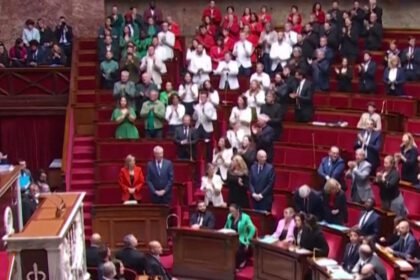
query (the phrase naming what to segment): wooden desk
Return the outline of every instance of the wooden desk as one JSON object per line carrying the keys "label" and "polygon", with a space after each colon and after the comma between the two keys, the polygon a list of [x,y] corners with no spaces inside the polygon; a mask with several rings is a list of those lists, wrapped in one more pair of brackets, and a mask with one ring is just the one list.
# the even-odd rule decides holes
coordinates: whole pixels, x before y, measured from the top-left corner
{"label": "wooden desk", "polygon": [[310,265],[310,267],[312,271],[312,280],[352,280],[354,279],[353,275],[350,274],[344,271],[344,268],[343,268],[339,265],[338,264],[328,268],[326,266],[322,266],[317,262],[326,260],[327,261],[335,261],[331,259],[327,259],[323,258],[314,260],[312,258],[308,258],[308,261]]}
{"label": "wooden desk", "polygon": [[[413,273],[413,267],[406,261],[402,259],[395,257],[384,250],[386,248],[378,244],[376,244],[376,249],[375,251],[386,267],[390,268],[391,269],[387,269],[388,273],[388,279],[399,280],[407,279],[406,276],[408,276],[412,271]],[[389,271],[392,271],[392,269],[394,273],[393,275],[389,275]]]}
{"label": "wooden desk", "polygon": [[117,249],[123,246],[122,240],[125,235],[130,234],[134,234],[137,238],[139,242],[139,248],[146,250],[149,241],[155,240],[160,241],[165,251],[168,249],[168,245],[166,225],[166,220],[169,214],[169,207],[160,205],[149,204],[131,205],[114,205],[110,204],[106,205],[93,205],[93,215],[92,222],[93,232],[97,232],[101,234],[103,242],[107,244],[113,250]]}
{"label": "wooden desk", "polygon": [[312,252],[305,254],[298,254],[298,253],[289,251],[286,247],[285,243],[281,242],[270,244],[265,243],[258,240],[253,240],[254,248],[254,280],[303,280],[305,275],[308,270],[308,266],[307,257],[311,256]]}
{"label": "wooden desk", "polygon": [[205,230],[193,230],[189,228],[172,228],[170,233],[173,233],[174,239],[173,258],[174,256],[173,274],[196,279],[217,280],[235,280],[235,257],[239,244],[239,239],[237,233],[222,233],[217,231]]}

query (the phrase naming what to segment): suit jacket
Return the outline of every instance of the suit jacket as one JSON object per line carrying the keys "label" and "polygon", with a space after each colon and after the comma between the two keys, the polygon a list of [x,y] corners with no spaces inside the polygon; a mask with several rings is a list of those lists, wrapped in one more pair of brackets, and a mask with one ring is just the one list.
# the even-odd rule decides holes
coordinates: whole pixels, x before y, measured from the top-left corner
{"label": "suit jacket", "polygon": [[354,244],[354,246],[351,252],[350,253],[350,249],[352,245],[351,243],[348,243],[345,248],[343,256],[343,261],[342,266],[347,272],[351,272],[354,267],[358,261],[359,259],[359,244]]}
{"label": "suit jacket", "polygon": [[[239,236],[239,240],[242,245],[248,246],[250,243],[256,232],[256,229],[252,221],[252,220],[248,214],[241,212],[237,226],[237,232]],[[229,229],[233,229],[234,223],[234,219],[232,215],[228,214],[226,222],[224,228]]]}
{"label": "suit jacket", "polygon": [[341,185],[344,190],[345,188],[345,184],[343,184],[343,176],[345,167],[345,163],[343,159],[341,157],[339,158],[334,162],[331,160],[329,156],[327,156],[322,159],[317,171],[319,176],[323,178],[325,183],[327,175],[330,178],[336,179]]}
{"label": "suit jacket", "polygon": [[131,269],[135,271],[139,274],[143,274],[146,270],[146,262],[145,255],[136,249],[134,248],[125,247],[116,253],[116,258],[122,262],[125,267]]}
{"label": "suit jacket", "polygon": [[153,197],[158,198],[154,191],[158,190],[165,190],[165,195],[164,193],[163,199],[165,203],[169,203],[171,199],[172,191],[173,179],[174,175],[173,166],[172,162],[164,158],[162,161],[160,173],[155,160],[148,162],[147,167],[147,175],[146,180],[153,199]]}
{"label": "suit jacket", "polygon": [[387,92],[388,94],[399,95],[403,95],[404,93],[404,86],[406,79],[404,70],[400,67],[397,68],[397,72],[396,79],[395,81],[391,83],[389,79],[389,74],[390,70],[387,66],[384,71],[383,79],[386,86]]}
{"label": "suit jacket", "polygon": [[198,220],[200,216],[199,217],[200,214],[203,215],[203,220],[201,225],[200,228],[213,229],[214,229],[215,225],[215,218],[213,214],[209,211],[207,211],[203,214],[197,211],[193,213],[190,218],[190,226],[195,225],[193,224],[198,224],[199,221]]}
{"label": "suit jacket", "polygon": [[[380,162],[380,152],[382,145],[382,141],[381,132],[379,131],[372,131],[371,134],[369,141],[366,143],[364,147],[362,146],[362,142],[357,138],[354,148],[355,150],[360,148],[365,148],[363,149],[367,152],[367,156],[366,159],[372,166],[372,171],[374,172],[378,166]],[[364,137],[365,134],[366,136],[367,130],[363,130],[358,133]]]}
{"label": "suit jacket", "polygon": [[[314,111],[313,104],[313,88],[311,82],[305,79],[304,83],[300,91],[300,95],[296,97],[295,107],[295,111],[296,117],[299,121],[308,122],[312,120]],[[298,82],[297,84],[294,92],[298,93],[297,92],[299,88],[300,83]]]}
{"label": "suit jacket", "polygon": [[375,75],[377,66],[375,62],[371,60],[368,64],[366,72],[362,66],[362,70],[360,73],[360,87],[362,92],[372,93],[376,91]]}
{"label": "suit jacket", "polygon": [[24,194],[22,198],[22,213],[23,225],[25,225],[29,220],[33,214],[36,210],[38,206],[38,201],[28,194]]}
{"label": "suit jacket", "polygon": [[[373,210],[372,209],[373,212],[369,217],[361,226],[359,225],[359,228],[362,236],[371,237],[375,238],[378,237],[380,224],[380,216]],[[360,224],[361,220],[366,213],[366,211],[362,212],[359,220],[359,224]]]}
{"label": "suit jacket", "polygon": [[369,198],[373,198],[373,195],[370,183],[369,176],[371,174],[372,166],[369,162],[365,160],[352,170],[348,176],[348,177],[352,179],[351,188],[351,193],[352,201],[357,202],[364,202]]}
{"label": "suit jacket", "polygon": [[409,58],[408,56],[409,48],[405,48],[401,53],[400,55],[402,68],[406,71],[414,71],[417,75],[420,70],[420,48],[416,47],[415,47],[413,52],[411,56]]}
{"label": "suit jacket", "polygon": [[86,263],[87,267],[98,267],[101,262],[101,260],[99,254],[99,247],[97,246],[90,246],[86,248]]}
{"label": "suit jacket", "polygon": [[312,64],[312,76],[315,90],[328,91],[330,86],[329,85],[330,76],[329,78],[330,71],[330,65],[329,61],[325,58],[316,63]]}
{"label": "suit jacket", "polygon": [[359,49],[358,42],[359,36],[357,28],[352,24],[350,28],[350,32],[348,34],[347,27],[345,27],[347,32],[343,33],[340,29],[341,35],[341,46],[340,51],[342,56],[351,58],[352,59],[356,59],[359,53]]}
{"label": "suit jacket", "polygon": [[196,104],[194,108],[193,119],[196,120],[195,126],[196,130],[201,125],[205,131],[209,133],[213,132],[213,121],[217,121],[217,112],[215,108],[212,103],[209,101],[204,104]]}
{"label": "suit jacket", "polygon": [[297,190],[294,194],[294,203],[296,211],[297,212],[303,212],[307,214],[312,214],[316,216],[319,222],[323,219],[323,207],[322,203],[323,203],[321,198],[319,195],[312,191],[310,192],[306,205],[304,199],[300,197],[298,192]]}
{"label": "suit jacket", "polygon": [[[105,44],[99,44],[99,51],[98,55],[99,57],[99,61],[102,61],[106,59],[107,48]],[[110,50],[111,51],[113,55],[113,59],[117,61],[121,60],[120,59],[119,47],[115,44],[112,44]]]}
{"label": "suit jacket", "polygon": [[57,42],[60,42],[61,37],[64,35],[68,44],[72,44],[73,35],[72,28],[72,27],[68,25],[62,26],[64,25],[58,25],[55,30],[55,34]]}
{"label": "suit jacket", "polygon": [[417,147],[414,147],[406,151],[404,151],[405,147],[401,147],[401,154],[403,154],[407,161],[403,162],[402,161],[401,170],[401,180],[410,182],[413,184],[417,184],[418,180],[417,179],[417,175],[419,172],[418,162],[417,159],[418,155],[418,151]]}
{"label": "suit jacket", "polygon": [[272,203],[273,197],[273,188],[275,180],[275,171],[272,165],[267,163],[263,167],[259,174],[258,169],[259,164],[256,162],[251,166],[250,173],[250,177],[249,186],[251,194],[254,193],[263,195],[263,199],[258,202],[263,203],[267,205],[267,210],[271,210]]}
{"label": "suit jacket", "polygon": [[[387,272],[380,258],[376,255],[372,255],[367,261],[365,264],[372,264],[373,268],[374,266],[375,271],[380,278],[380,279],[377,280],[387,280]],[[358,261],[351,272],[356,273],[360,273],[362,266],[361,264],[362,260],[360,257]]]}
{"label": "suit jacket", "polygon": [[309,34],[306,34],[306,35],[303,41],[302,48],[302,54],[305,59],[308,58],[312,58],[315,50],[318,45],[319,41],[319,37],[317,33],[313,31]]}
{"label": "suit jacket", "polygon": [[144,11],[143,17],[147,22],[147,20],[149,17],[153,17],[155,22],[159,25],[160,24],[162,23],[163,19],[162,11],[160,9],[156,8],[155,7],[154,12],[152,15],[152,11],[149,7],[148,9]]}
{"label": "suit jacket", "polygon": [[391,201],[398,197],[400,194],[399,188],[399,184],[400,178],[398,170],[394,168],[389,171],[389,172],[385,177],[384,181],[381,180],[376,183],[380,186],[380,197],[382,201]]}
{"label": "suit jacket", "polygon": [[390,248],[394,251],[393,254],[395,256],[406,259],[409,258],[413,258],[417,256],[418,247],[418,243],[415,237],[410,233],[406,236],[405,241],[403,237],[400,237],[398,241],[391,245]]}
{"label": "suit jacket", "polygon": [[324,30],[323,35],[327,37],[327,44],[329,48],[331,48],[332,51],[337,51],[339,44],[339,38],[337,30],[337,28],[333,27],[331,27],[331,30],[327,32],[325,31]]}
{"label": "suit jacket", "polygon": [[[341,191],[336,194],[331,206],[330,203],[331,195],[326,193],[324,193],[323,200],[324,200],[323,204],[324,208],[323,212],[324,216],[324,219],[327,223],[343,225],[347,222],[348,218],[347,205],[347,201],[345,192],[341,190]],[[332,210],[339,210],[339,213],[335,215],[333,213],[332,215]]]}
{"label": "suit jacket", "polygon": [[133,195],[136,200],[141,200],[141,191],[144,184],[144,176],[141,168],[135,165],[134,170],[134,179],[132,184],[129,172],[129,169],[126,167],[121,168],[119,176],[119,185],[121,189],[122,195],[122,201],[127,201],[130,197],[129,188],[135,188],[135,191]]}
{"label": "suit jacket", "polygon": [[146,274],[152,276],[161,276],[163,280],[171,280],[172,278],[171,274],[167,271],[160,261],[154,256],[150,254],[146,254],[145,259],[146,257]]}
{"label": "suit jacket", "polygon": [[253,134],[253,136],[255,143],[256,147],[256,151],[263,149],[267,154],[267,160],[268,162],[272,162],[274,155],[274,147],[275,133],[272,127],[268,125],[261,129],[261,131],[257,134]]}
{"label": "suit jacket", "polygon": [[[315,248],[319,250],[315,252],[315,256],[318,257],[327,257],[329,252],[329,246],[321,230],[319,229],[311,230],[308,226],[304,226],[301,236],[300,242],[299,247],[302,248],[312,251],[315,249]],[[294,232],[294,237],[297,243],[299,229],[295,227]]]}
{"label": "suit jacket", "polygon": [[47,63],[47,53],[41,48],[36,48],[38,49],[34,51],[31,49],[29,49],[27,57],[27,64],[29,67],[31,62],[35,62],[38,65],[43,65]]}
{"label": "suit jacket", "polygon": [[113,93],[113,97],[116,101],[118,107],[119,99],[123,96],[127,97],[127,102],[129,106],[135,109],[136,109],[135,99],[136,93],[136,88],[134,82],[130,81],[128,81],[124,84],[119,81],[114,84]]}
{"label": "suit jacket", "polygon": [[380,50],[382,42],[383,33],[383,29],[382,25],[377,22],[375,22],[369,29],[365,28],[365,35],[366,37],[365,46],[367,50],[374,51]]}
{"label": "suit jacket", "polygon": [[283,118],[281,105],[277,103],[273,103],[275,104],[265,104],[261,106],[260,114],[265,114],[270,117],[270,119],[268,123],[273,129],[275,133],[275,139],[278,139],[281,133],[282,127],[282,118]]}
{"label": "suit jacket", "polygon": [[[177,128],[176,127],[174,140],[177,145],[177,150],[178,158],[183,159],[190,159],[190,157],[194,159],[195,159],[195,148],[196,150],[195,144],[196,144],[198,140],[198,136],[197,131],[196,129],[192,127],[188,127],[188,135],[186,135],[184,131],[186,127],[182,126],[181,126]],[[181,144],[182,140],[187,140],[187,144]]]}

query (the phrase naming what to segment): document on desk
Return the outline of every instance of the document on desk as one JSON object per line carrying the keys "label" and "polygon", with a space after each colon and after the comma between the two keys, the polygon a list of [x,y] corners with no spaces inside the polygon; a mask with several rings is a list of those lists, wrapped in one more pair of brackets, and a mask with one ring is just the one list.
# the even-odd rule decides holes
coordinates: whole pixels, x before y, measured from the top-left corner
{"label": "document on desk", "polygon": [[276,242],[277,240],[278,242],[278,239],[271,236],[271,235],[268,235],[264,236],[265,237],[259,239],[259,241],[264,243],[271,244]]}
{"label": "document on desk", "polygon": [[219,230],[218,231],[218,232],[228,234],[232,234],[236,233],[236,231],[231,229],[223,228]]}
{"label": "document on desk", "polygon": [[309,250],[302,248],[297,248],[295,251],[295,253],[304,255],[308,254],[312,254],[313,253]]}
{"label": "document on desk", "polygon": [[348,227],[336,224],[325,223],[327,222],[324,221],[319,222],[320,225],[342,232],[346,232],[350,230],[349,229]]}
{"label": "document on desk", "polygon": [[337,261],[332,259],[326,258],[319,258],[315,260],[315,262],[317,265],[322,267],[333,266],[337,265]]}
{"label": "document on desk", "polygon": [[336,266],[338,267],[327,268],[328,271],[331,279],[348,280],[352,280],[354,279],[353,275],[350,274],[346,271],[340,266]]}

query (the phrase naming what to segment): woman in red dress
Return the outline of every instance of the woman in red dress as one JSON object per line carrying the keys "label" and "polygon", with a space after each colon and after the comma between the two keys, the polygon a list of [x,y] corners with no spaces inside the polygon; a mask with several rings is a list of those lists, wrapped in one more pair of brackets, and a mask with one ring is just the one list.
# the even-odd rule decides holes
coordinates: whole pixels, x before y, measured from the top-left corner
{"label": "woman in red dress", "polygon": [[299,23],[299,19],[300,19],[298,14],[294,14],[296,15],[293,15],[292,20],[292,30],[299,34],[301,34],[302,33],[303,27],[301,23]]}
{"label": "woman in red dress", "polygon": [[302,16],[300,15],[298,7],[296,5],[292,5],[290,9],[290,11],[289,15],[287,19],[288,22],[292,23],[293,21],[293,17],[296,15],[298,18],[298,24],[301,24],[302,22]]}
{"label": "woman in red dress", "polygon": [[226,51],[227,52],[232,52],[235,42],[235,41],[230,35],[230,33],[228,29],[223,29],[222,32],[223,40],[223,44]]}
{"label": "woman in red dress", "polygon": [[216,43],[216,45],[211,48],[210,51],[210,56],[212,61],[212,65],[213,69],[216,69],[220,61],[224,59],[224,56],[227,51],[223,45],[223,37],[218,37]]}
{"label": "woman in red dress", "polygon": [[252,13],[250,8],[246,7],[242,16],[241,21],[240,23],[241,27],[246,26],[250,24],[251,17],[251,13]]}
{"label": "woman in red dress", "polygon": [[267,6],[263,5],[260,9],[260,14],[258,16],[260,22],[263,27],[266,23],[271,23],[272,19],[272,17],[267,11]]}
{"label": "woman in red dress", "polygon": [[228,6],[226,10],[228,12],[227,13],[224,18],[222,24],[222,28],[228,30],[230,35],[235,41],[239,39],[239,35],[240,29],[239,21],[237,15],[234,14],[234,10],[235,11],[233,6]]}
{"label": "woman in red dress", "polygon": [[203,23],[206,27],[207,31],[208,34],[214,37],[215,37],[217,32],[217,28],[212,22],[210,17],[209,16],[205,16],[203,19]]}
{"label": "woman in red dress", "polygon": [[250,19],[249,27],[250,29],[250,33],[255,36],[259,39],[261,33],[263,29],[263,25],[259,19],[256,13],[252,13]]}
{"label": "woman in red dress", "polygon": [[318,23],[323,24],[325,23],[325,13],[322,9],[322,7],[320,3],[319,2],[315,2],[312,9],[312,12],[315,16]]}

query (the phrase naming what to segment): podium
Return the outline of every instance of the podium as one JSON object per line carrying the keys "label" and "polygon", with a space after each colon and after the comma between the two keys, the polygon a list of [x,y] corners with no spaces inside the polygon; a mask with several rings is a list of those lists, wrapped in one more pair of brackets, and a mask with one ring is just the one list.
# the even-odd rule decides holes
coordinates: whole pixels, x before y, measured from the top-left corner
{"label": "podium", "polygon": [[312,256],[312,252],[305,250],[288,251],[288,245],[284,242],[279,241],[271,244],[258,240],[253,240],[254,248],[254,280],[303,280],[308,270],[308,263],[307,258]]}
{"label": "podium", "polygon": [[[7,251],[11,254],[15,254],[15,272],[12,278],[14,280],[30,279],[49,280],[81,280],[88,279],[88,275],[86,271],[85,254],[85,246],[83,212],[83,206],[82,202],[85,195],[84,193],[54,193],[41,196],[38,208],[20,233],[9,235],[5,240],[7,243]],[[66,206],[61,211],[57,211],[61,204]]]}
{"label": "podium", "polygon": [[139,249],[147,250],[148,242],[156,240],[162,244],[164,251],[168,251],[167,225],[166,221],[170,211],[169,207],[165,205],[145,204],[134,205],[112,204],[102,205],[93,205],[93,216],[92,223],[93,231],[100,234],[103,242],[107,244],[113,250],[123,247],[123,237],[128,234],[134,234],[138,240]]}
{"label": "podium", "polygon": [[170,230],[174,237],[174,241],[173,256],[174,260],[173,267],[173,274],[195,279],[218,280],[235,280],[235,258],[239,245],[239,239],[237,233],[223,233],[218,231],[208,230],[196,230],[189,228],[172,228]]}

